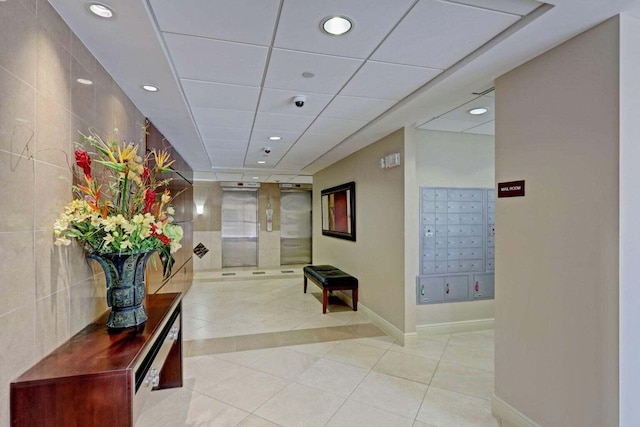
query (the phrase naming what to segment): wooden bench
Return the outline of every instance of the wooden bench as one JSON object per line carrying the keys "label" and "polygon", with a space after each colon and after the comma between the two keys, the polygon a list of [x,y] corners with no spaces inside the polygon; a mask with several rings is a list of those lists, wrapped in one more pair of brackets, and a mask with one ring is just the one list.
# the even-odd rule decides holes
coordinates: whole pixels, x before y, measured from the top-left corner
{"label": "wooden bench", "polygon": [[304,276],[304,294],[307,290],[307,279],[311,279],[315,283],[322,288],[323,294],[323,314],[326,313],[328,298],[328,292],[338,290],[352,290],[353,310],[357,312],[358,290],[358,279],[331,265],[311,265],[303,268]]}

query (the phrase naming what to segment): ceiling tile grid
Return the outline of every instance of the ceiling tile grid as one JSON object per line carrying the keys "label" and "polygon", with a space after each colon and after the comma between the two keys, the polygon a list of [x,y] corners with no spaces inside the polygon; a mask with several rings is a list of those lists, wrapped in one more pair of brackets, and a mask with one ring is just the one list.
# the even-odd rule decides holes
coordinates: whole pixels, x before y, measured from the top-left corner
{"label": "ceiling tile grid", "polygon": [[[300,172],[314,162],[331,158],[373,125],[398,115],[408,103],[447,80],[463,59],[543,4],[533,0],[191,0],[144,0],[140,2],[113,0],[118,12],[113,24],[95,21],[95,31],[103,31],[111,26],[127,25],[119,30],[109,29],[108,37],[84,37],[95,43],[117,38],[118,50],[143,48],[130,40],[157,40],[153,51],[163,55],[148,72],[155,75],[162,60],[170,78],[154,79],[168,86],[172,77],[175,87],[162,87],[157,95],[144,95],[144,114],[163,122],[162,132],[178,146],[183,135],[191,146],[180,147],[179,152],[199,169],[238,169],[241,178],[252,169],[266,170],[259,174],[260,180],[279,175],[279,171]],[[490,134],[495,127],[493,103],[484,116],[470,116],[467,111],[478,103],[487,101],[491,94],[480,98],[470,96],[459,108],[417,121],[421,128]],[[335,15],[350,17],[354,27],[343,36],[332,36],[321,31],[322,20]],[[150,19],[141,26],[148,29],[143,38],[132,38],[131,33],[135,19],[128,19],[127,9]],[[63,10],[75,10],[73,0],[49,0]],[[92,19],[84,10],[63,18],[70,21]],[[294,106],[293,97],[306,96],[303,108]],[[490,87],[490,79],[484,79],[481,86]],[[270,141],[269,136],[280,136],[281,141]],[[118,40],[118,32],[129,35]],[[124,89],[141,85],[124,84]],[[266,160],[265,165],[257,165],[258,160]],[[264,147],[272,148],[266,157]],[[141,58],[141,50],[134,57]]]}

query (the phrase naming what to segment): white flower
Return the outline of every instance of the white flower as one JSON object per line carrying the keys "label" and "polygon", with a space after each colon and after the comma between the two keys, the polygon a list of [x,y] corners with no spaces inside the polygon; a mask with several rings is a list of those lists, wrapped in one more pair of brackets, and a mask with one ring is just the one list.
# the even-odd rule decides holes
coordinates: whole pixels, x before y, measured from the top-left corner
{"label": "white flower", "polygon": [[71,244],[71,240],[69,239],[65,236],[60,236],[62,237],[57,238],[54,243],[57,246],[68,246]]}
{"label": "white flower", "polygon": [[173,239],[170,243],[170,253],[172,253],[172,254],[178,251],[182,246],[182,245],[174,240]]}

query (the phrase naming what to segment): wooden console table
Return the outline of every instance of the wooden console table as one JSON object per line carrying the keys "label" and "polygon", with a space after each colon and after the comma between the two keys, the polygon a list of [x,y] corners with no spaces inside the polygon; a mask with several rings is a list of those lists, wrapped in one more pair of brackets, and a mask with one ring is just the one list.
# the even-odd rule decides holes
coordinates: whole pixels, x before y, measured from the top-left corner
{"label": "wooden console table", "polygon": [[149,316],[143,330],[128,330],[118,333],[109,333],[106,327],[108,312],[95,322],[89,325],[11,383],[11,423],[12,427],[23,426],[84,426],[133,426],[146,397],[151,390],[182,386],[181,293],[147,295],[145,305]]}

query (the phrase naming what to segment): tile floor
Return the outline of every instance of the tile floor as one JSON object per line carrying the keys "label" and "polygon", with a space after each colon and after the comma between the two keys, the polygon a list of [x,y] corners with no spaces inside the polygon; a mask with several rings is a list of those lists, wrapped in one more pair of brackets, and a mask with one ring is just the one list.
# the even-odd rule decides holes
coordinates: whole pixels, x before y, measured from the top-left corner
{"label": "tile floor", "polygon": [[266,278],[240,277],[230,280],[199,274],[183,301],[184,388],[152,392],[138,420],[136,426],[368,426],[462,427],[499,426],[491,415],[490,402],[493,391],[493,331],[419,337],[416,345],[403,347],[369,323],[360,312],[354,312],[339,300],[332,300],[327,315],[322,315],[320,289],[311,284],[307,295],[302,293],[302,277],[298,271],[280,275],[275,271]]}

